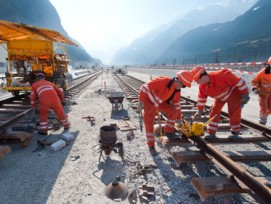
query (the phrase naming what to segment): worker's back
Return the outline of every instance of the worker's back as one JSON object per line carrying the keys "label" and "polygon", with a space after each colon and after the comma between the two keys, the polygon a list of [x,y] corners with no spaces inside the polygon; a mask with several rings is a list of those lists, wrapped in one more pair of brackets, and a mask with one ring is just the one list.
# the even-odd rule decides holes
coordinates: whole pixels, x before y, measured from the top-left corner
{"label": "worker's back", "polygon": [[35,91],[38,96],[40,101],[44,101],[58,98],[58,94],[54,84],[50,82],[43,79],[42,79],[40,80],[39,80],[32,85],[32,90],[34,93]]}

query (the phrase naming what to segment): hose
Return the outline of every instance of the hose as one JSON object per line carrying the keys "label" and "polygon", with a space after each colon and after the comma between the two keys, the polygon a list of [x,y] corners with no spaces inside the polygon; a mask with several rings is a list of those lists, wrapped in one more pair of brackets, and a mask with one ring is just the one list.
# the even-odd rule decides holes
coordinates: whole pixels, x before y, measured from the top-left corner
{"label": "hose", "polygon": [[[33,125],[29,124],[35,122],[35,124],[37,124],[35,120],[33,116],[35,115],[35,110],[34,108],[31,114],[30,113],[27,119],[27,123],[28,127],[34,130],[39,130],[38,126],[31,126]],[[48,117],[49,120],[58,120],[54,117]],[[48,130],[52,130],[55,128],[53,127],[49,127],[48,125]]]}

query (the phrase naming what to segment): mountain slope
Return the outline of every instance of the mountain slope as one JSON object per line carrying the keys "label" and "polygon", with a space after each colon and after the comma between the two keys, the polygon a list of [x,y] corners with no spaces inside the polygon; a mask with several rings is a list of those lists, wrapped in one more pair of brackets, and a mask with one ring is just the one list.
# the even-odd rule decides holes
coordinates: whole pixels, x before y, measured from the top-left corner
{"label": "mountain slope", "polygon": [[222,24],[215,24],[195,29],[187,33],[178,39],[169,46],[157,60],[159,62],[164,62],[166,58],[168,60],[176,59],[177,63],[192,63],[215,62],[249,61],[264,61],[271,54],[271,21],[269,20],[271,4],[271,0],[259,0],[255,5],[244,14],[240,16],[233,21]]}
{"label": "mountain slope", "polygon": [[[69,37],[67,33],[62,26],[59,16],[56,10],[51,3],[47,0],[11,0],[5,1],[7,0],[0,0],[0,19],[3,20],[19,23],[23,23],[29,25],[50,29],[55,30],[68,37]],[[76,61],[81,61],[98,62],[100,61],[93,58],[86,52],[82,46],[76,47],[68,45],[64,45],[67,47],[67,52],[72,64]],[[71,39],[74,41],[78,44],[75,40]]]}
{"label": "mountain slope", "polygon": [[[139,39],[134,41],[129,47],[123,48],[118,52],[113,60],[114,63],[123,64],[148,64],[157,63],[157,59],[169,45],[181,36],[190,30],[194,29],[199,26],[207,25],[213,23],[219,23],[227,21],[232,20],[238,16],[242,12],[251,6],[252,6],[254,1],[243,2],[237,1],[227,1],[232,7],[226,7],[219,2],[215,5],[212,5],[205,8],[200,9],[196,9],[189,13],[184,17],[178,20],[173,24],[164,29],[154,37],[150,38],[148,34]],[[154,30],[149,33],[153,33],[157,31]]]}

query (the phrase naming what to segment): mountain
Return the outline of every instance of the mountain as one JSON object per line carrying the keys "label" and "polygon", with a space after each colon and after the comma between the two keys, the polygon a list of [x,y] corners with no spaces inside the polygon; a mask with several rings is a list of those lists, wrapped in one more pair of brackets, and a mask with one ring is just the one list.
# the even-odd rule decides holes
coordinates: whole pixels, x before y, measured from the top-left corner
{"label": "mountain", "polygon": [[219,1],[215,4],[202,8],[196,9],[192,11],[183,17],[179,19],[174,23],[169,25],[165,25],[161,28],[157,28],[146,35],[136,40],[129,46],[118,51],[113,60],[113,63],[120,64],[156,64],[159,56],[167,49],[170,44],[176,40],[185,33],[198,27],[208,25],[214,23],[220,23],[232,20],[252,6],[255,2],[255,0],[241,1],[231,0],[226,1]]}
{"label": "mountain", "polygon": [[[50,2],[49,0],[6,0],[0,0],[0,19],[12,22],[21,23],[38,27],[45,28],[57,31],[71,39],[68,34],[61,25],[61,21],[59,16],[56,10]],[[84,49],[81,45],[77,47],[69,45],[65,45],[67,52],[72,64],[77,61],[86,61],[100,64],[101,62],[97,59],[92,58]],[[76,40],[72,39],[72,40],[78,44]],[[65,4],[62,5],[65,6]]]}
{"label": "mountain", "polygon": [[[142,61],[148,61],[148,56],[146,55],[145,54],[146,46],[152,43],[153,39],[156,39],[159,35],[161,33],[167,29],[168,29],[168,25],[161,25],[161,26],[153,30],[148,33],[143,37],[137,39],[128,47],[124,47],[119,50],[118,51],[115,56],[113,60],[113,63],[122,64],[136,64]],[[145,57],[145,55],[146,56],[146,60]]]}
{"label": "mountain", "polygon": [[214,24],[202,27],[199,27],[186,33],[171,44],[160,56],[157,61],[161,63],[174,60],[178,63],[190,63],[223,62],[261,61],[265,61],[271,54],[271,25],[270,16],[271,0],[260,0],[246,12],[232,21],[220,24]]}

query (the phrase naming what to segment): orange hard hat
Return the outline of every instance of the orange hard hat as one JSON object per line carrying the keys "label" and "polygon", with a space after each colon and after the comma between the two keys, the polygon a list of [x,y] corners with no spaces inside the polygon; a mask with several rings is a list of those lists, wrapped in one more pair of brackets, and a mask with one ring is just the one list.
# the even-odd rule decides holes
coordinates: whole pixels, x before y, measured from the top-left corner
{"label": "orange hard hat", "polygon": [[271,56],[270,56],[267,63],[271,65]]}
{"label": "orange hard hat", "polygon": [[197,81],[201,74],[205,72],[206,71],[204,67],[202,66],[197,66],[193,68],[191,72],[192,72],[194,82],[195,81]]}
{"label": "orange hard hat", "polygon": [[177,74],[177,77],[180,82],[181,80],[181,83],[187,87],[191,87],[191,84],[193,80],[193,75],[191,74],[192,73],[186,70],[181,70],[183,71],[179,71]]}

